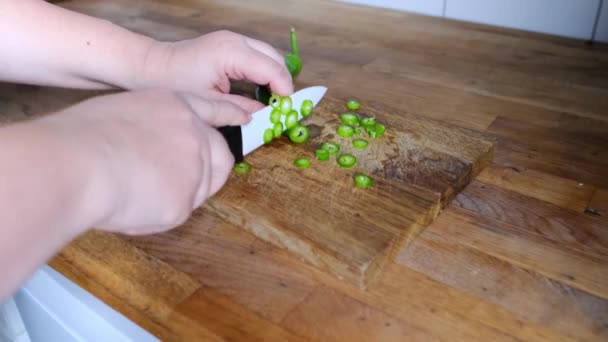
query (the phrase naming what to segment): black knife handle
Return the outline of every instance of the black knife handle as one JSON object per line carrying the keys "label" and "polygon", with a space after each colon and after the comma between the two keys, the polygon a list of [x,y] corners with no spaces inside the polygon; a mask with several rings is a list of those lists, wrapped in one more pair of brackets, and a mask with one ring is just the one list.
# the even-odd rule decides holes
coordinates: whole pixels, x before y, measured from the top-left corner
{"label": "black knife handle", "polygon": [[224,126],[217,129],[223,135],[227,142],[230,150],[233,155],[236,162],[242,162],[244,158],[243,153],[243,142],[242,137],[241,126]]}

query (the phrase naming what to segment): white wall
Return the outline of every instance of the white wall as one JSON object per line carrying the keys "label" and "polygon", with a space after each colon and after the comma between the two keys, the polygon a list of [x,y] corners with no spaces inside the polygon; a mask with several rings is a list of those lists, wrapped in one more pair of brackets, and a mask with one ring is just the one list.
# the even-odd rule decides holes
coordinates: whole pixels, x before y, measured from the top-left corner
{"label": "white wall", "polygon": [[608,43],[608,0],[604,0],[602,7],[600,12],[594,40]]}
{"label": "white wall", "polygon": [[[413,12],[459,20],[467,21],[544,33],[586,40],[593,40],[594,28],[598,17],[600,18],[596,30],[595,40],[608,42],[608,0],[425,0],[337,0],[346,2]],[[601,16],[597,16],[602,2],[607,2],[602,6]]]}

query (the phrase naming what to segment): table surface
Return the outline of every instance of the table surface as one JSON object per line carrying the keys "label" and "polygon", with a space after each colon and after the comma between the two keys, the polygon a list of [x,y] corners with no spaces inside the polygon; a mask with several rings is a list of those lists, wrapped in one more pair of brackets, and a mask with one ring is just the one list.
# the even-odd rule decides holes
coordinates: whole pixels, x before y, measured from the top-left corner
{"label": "table surface", "polygon": [[[409,247],[401,251],[373,286],[365,291],[310,267],[287,253],[255,238],[243,229],[199,210],[186,225],[163,235],[131,238],[92,231],[75,241],[50,262],[52,266],[163,340],[301,340],[388,341],[416,340],[547,341],[608,339],[608,80],[608,47],[572,40],[325,1],[211,1],[107,1],[77,0],[60,2],[66,7],[109,19],[128,28],[170,41],[220,29],[231,29],[269,42],[284,51],[288,50],[287,29],[292,25],[298,28],[304,69],[296,85],[326,84],[336,94],[489,133],[499,141],[494,163],[480,174]],[[0,108],[26,112],[84,96],[67,91],[4,85],[1,92],[14,97],[0,102]]]}

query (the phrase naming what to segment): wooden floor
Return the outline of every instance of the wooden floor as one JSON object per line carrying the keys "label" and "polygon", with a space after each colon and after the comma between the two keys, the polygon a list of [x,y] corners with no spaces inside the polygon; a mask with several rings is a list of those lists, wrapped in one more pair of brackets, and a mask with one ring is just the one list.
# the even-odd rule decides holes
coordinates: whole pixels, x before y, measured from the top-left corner
{"label": "wooden floor", "polygon": [[[499,140],[495,160],[407,249],[402,250],[377,282],[366,291],[322,273],[286,253],[201,210],[185,226],[163,235],[135,238],[93,233],[81,237],[52,261],[53,266],[156,335],[165,340],[298,341],[604,341],[608,340],[608,48],[583,42],[322,1],[158,1],[79,0],[61,2],[70,8],[112,20],[121,25],[162,39],[175,40],[219,29],[229,29],[268,41],[284,51],[288,50],[287,30],[290,24],[298,28],[304,67],[297,86],[324,84],[336,93],[489,133]],[[3,86],[0,108],[18,113],[59,105],[56,98],[76,100],[80,95],[65,91]]]}

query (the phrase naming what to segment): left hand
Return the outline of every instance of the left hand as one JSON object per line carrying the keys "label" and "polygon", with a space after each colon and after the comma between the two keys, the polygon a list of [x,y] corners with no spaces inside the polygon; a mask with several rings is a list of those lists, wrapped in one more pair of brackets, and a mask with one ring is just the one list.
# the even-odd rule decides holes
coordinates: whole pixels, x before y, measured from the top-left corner
{"label": "left hand", "polygon": [[285,65],[283,57],[271,46],[267,43],[228,31],[218,31],[192,39],[172,43],[156,42],[151,45],[142,69],[135,82],[137,88],[165,87],[172,90],[197,94],[212,95],[218,99],[231,102],[240,107],[248,113],[252,113],[264,107],[263,103],[244,97],[230,94],[230,80],[242,80],[251,82],[261,85],[269,85],[273,93],[277,93],[281,95],[290,95],[293,91],[293,81]]}

